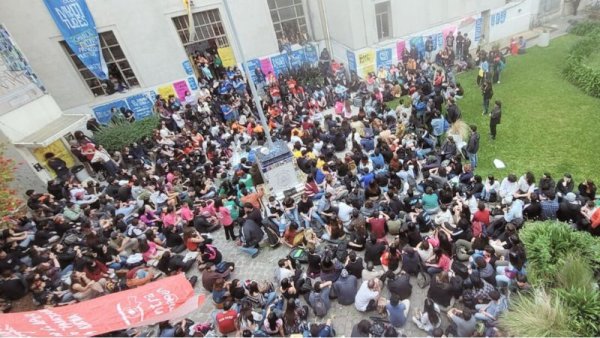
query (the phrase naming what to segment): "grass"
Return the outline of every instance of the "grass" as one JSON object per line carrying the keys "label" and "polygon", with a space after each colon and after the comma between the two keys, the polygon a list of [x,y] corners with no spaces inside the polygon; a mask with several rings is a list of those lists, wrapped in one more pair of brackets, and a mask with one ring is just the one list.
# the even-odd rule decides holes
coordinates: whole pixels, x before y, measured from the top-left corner
{"label": "grass", "polygon": [[585,64],[591,67],[600,69],[600,54],[596,53],[588,57],[584,62]]}
{"label": "grass", "polygon": [[[494,96],[492,100],[501,100],[503,104],[502,122],[498,127],[497,139],[493,142],[489,137],[489,118],[482,115],[482,101],[481,92],[476,84],[477,70],[458,74],[457,80],[465,89],[465,97],[458,103],[464,119],[467,123],[477,125],[481,138],[478,167],[476,173],[485,177],[489,174],[493,174],[497,177],[505,177],[509,172],[519,175],[531,170],[539,180],[543,172],[550,172],[557,181],[565,172],[571,173],[577,183],[587,178],[599,182],[600,150],[600,99],[590,97],[564,79],[561,74],[562,66],[570,48],[579,38],[573,35],[567,35],[551,41],[550,46],[545,48],[537,47],[530,48],[525,55],[507,57],[507,66],[501,77],[501,84],[494,85]],[[495,158],[502,160],[506,165],[506,169],[497,169],[492,165]]]}

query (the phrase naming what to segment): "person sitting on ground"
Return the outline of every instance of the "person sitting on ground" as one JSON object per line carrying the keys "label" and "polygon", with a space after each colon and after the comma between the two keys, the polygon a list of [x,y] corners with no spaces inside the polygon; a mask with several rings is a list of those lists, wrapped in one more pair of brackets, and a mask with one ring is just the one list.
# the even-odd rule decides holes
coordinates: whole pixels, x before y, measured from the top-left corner
{"label": "person sitting on ground", "polygon": [[356,295],[355,300],[355,306],[358,311],[363,312],[369,312],[375,310],[377,307],[378,301],[380,297],[380,293],[382,284],[380,280],[374,278],[372,279],[363,281]]}

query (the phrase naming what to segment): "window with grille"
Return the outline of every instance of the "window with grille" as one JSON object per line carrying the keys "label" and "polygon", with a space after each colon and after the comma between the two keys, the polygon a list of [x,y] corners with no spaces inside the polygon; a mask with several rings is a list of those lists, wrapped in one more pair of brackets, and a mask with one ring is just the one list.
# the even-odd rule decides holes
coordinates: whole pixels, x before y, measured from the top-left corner
{"label": "window with grille", "polygon": [[376,20],[378,36],[378,39],[381,40],[391,37],[391,10],[390,1],[385,1],[387,2],[383,2],[375,4]]}
{"label": "window with grille", "polygon": [[191,41],[189,31],[189,21],[187,15],[178,16],[172,18],[176,29],[182,43],[188,54],[192,54],[197,51],[203,51],[209,48],[221,48],[230,46],[226,35],[218,9],[211,10],[193,13],[193,18],[196,37]]}
{"label": "window with grille", "polygon": [[308,36],[307,23],[303,6],[302,0],[268,0],[268,4],[276,35],[279,42],[280,46],[287,43],[296,44],[302,44],[309,40]]}
{"label": "window with grille", "polygon": [[[100,42],[103,56],[107,65],[109,78],[125,84],[129,88],[140,85],[132,69],[113,32],[108,31],[99,33]],[[95,76],[78,58],[65,41],[60,41],[61,46],[70,57],[85,82],[95,96],[106,95],[114,93],[112,89]]]}

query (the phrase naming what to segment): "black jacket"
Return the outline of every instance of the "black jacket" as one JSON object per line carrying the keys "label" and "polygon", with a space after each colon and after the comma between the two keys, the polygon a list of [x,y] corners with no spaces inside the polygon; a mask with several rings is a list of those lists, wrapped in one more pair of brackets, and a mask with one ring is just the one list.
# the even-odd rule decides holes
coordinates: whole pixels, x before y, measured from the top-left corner
{"label": "black jacket", "polygon": [[242,229],[243,236],[246,247],[254,247],[258,245],[262,239],[264,235],[264,233],[260,226],[255,222],[251,220],[247,219],[244,223]]}
{"label": "black jacket", "polygon": [[466,151],[472,154],[478,153],[480,136],[477,132],[473,132],[470,137],[468,142]]}

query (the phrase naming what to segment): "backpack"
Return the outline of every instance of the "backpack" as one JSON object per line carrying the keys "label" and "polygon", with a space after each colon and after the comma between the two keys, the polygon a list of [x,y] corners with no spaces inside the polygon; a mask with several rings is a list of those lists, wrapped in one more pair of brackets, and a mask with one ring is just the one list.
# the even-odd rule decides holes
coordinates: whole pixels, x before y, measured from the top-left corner
{"label": "backpack", "polygon": [[348,255],[347,246],[348,248],[347,242],[343,241],[337,245],[335,253],[335,257],[337,258],[339,262],[344,263],[345,263],[346,259]]}
{"label": "backpack", "polygon": [[293,247],[288,256],[292,259],[295,260],[299,261],[301,263],[308,263],[308,255],[307,251],[303,248],[299,247]]}
{"label": "backpack", "polygon": [[327,315],[327,309],[325,303],[319,294],[316,298],[315,303],[313,307],[313,309],[315,316],[319,317],[323,317]]}

